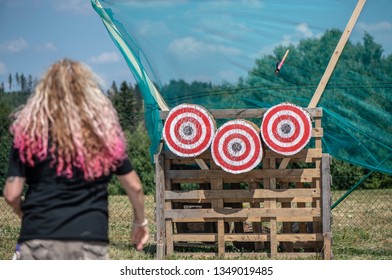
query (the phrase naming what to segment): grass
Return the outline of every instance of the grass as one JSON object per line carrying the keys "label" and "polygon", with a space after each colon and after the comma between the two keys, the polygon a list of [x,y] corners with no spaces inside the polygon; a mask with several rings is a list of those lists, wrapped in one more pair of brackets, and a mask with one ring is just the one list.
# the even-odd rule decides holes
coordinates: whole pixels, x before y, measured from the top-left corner
{"label": "grass", "polygon": [[[356,190],[345,200],[332,210],[333,216],[333,222],[332,226],[333,234],[333,250],[335,259],[356,259],[360,260],[375,259],[392,259],[392,189],[385,189],[383,190]],[[335,201],[342,196],[344,192],[333,192],[333,200]]]}
{"label": "grass", "polygon": [[[392,213],[391,209],[392,203],[392,190],[357,190],[332,210],[333,218],[332,228],[333,240],[332,250],[334,259],[343,260],[374,260],[383,259],[388,260],[392,259]],[[127,259],[150,260],[154,259],[156,250],[155,241],[155,205],[153,196],[146,196],[146,213],[149,220],[150,238],[148,244],[142,252],[136,251],[130,243],[130,224],[132,220],[132,210],[126,196],[110,196],[109,213],[110,218],[109,231],[110,244],[109,253],[110,259],[123,260]],[[0,259],[11,259],[19,232],[19,221],[6,204],[3,198],[0,198]],[[167,259],[194,259],[194,257],[185,257],[174,254]],[[344,192],[337,191],[333,193],[333,202],[342,196]]]}

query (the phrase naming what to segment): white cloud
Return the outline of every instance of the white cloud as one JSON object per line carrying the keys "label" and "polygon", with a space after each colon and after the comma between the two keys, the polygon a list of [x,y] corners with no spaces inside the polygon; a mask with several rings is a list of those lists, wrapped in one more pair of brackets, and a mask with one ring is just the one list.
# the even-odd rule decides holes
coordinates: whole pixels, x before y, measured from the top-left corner
{"label": "white cloud", "polygon": [[183,57],[190,57],[188,56],[198,57],[203,54],[207,53],[211,54],[212,53],[217,54],[221,53],[231,55],[237,55],[242,54],[240,50],[232,47],[228,47],[223,45],[214,44],[210,44],[196,39],[192,37],[183,37],[185,38],[176,39],[172,41],[169,45],[169,51],[178,56]]}
{"label": "white cloud", "polygon": [[308,38],[318,37],[320,36],[319,34],[315,35],[309,27],[307,23],[301,23],[296,26],[295,25],[295,30],[292,34],[288,35],[288,34],[282,36],[282,39],[278,42],[275,43],[271,45],[264,46],[259,52],[254,55],[254,57],[260,57],[266,54],[272,54],[274,49],[278,46],[281,46],[298,45],[300,40]]}
{"label": "white cloud", "polygon": [[12,53],[17,53],[21,52],[27,48],[28,46],[27,42],[21,37],[18,38],[13,40],[5,41],[4,43],[0,43],[0,51]]}
{"label": "white cloud", "polygon": [[178,5],[178,4],[187,2],[187,0],[175,0],[170,1],[156,0],[143,0],[145,1],[137,0],[116,0],[121,3],[121,2],[128,6],[139,7],[169,7]]}
{"label": "white cloud", "polygon": [[36,46],[35,49],[36,51],[41,52],[48,51],[53,52],[57,51],[57,47],[52,43],[48,42],[49,43],[44,43],[46,44]]}
{"label": "white cloud", "polygon": [[247,5],[248,7],[255,8],[262,8],[264,5],[264,3],[258,0],[244,0],[238,1],[240,0],[235,1],[225,0],[218,0],[220,1],[214,0],[216,1],[207,1],[202,5],[210,5],[207,7],[220,7],[218,8],[225,7],[231,7],[235,6],[239,7],[241,5]]}
{"label": "white cloud", "polygon": [[4,63],[0,62],[0,76],[2,75],[6,75],[8,72],[6,65]]}
{"label": "white cloud", "polygon": [[392,23],[387,21],[380,21],[382,22],[373,23],[369,24],[364,22],[358,22],[357,27],[358,28],[362,30],[365,30],[369,32],[375,32],[388,31],[392,31]]}
{"label": "white cloud", "polygon": [[[26,1],[24,0],[0,0],[0,8],[1,6],[16,7],[24,6],[26,5]],[[29,5],[38,5],[43,1],[41,0],[30,0],[29,3]]]}
{"label": "white cloud", "polygon": [[90,58],[89,61],[94,64],[104,64],[117,62],[120,59],[117,53],[113,52],[104,52],[97,56]]}
{"label": "white cloud", "polygon": [[91,6],[90,1],[82,0],[68,0],[66,1],[55,1],[55,9],[65,12],[69,12],[73,14],[90,14],[91,12]]}
{"label": "white cloud", "polygon": [[147,21],[143,21],[138,25],[137,32],[142,36],[153,36],[162,35],[170,32],[170,30],[166,24],[162,21],[149,21],[145,20]]}
{"label": "white cloud", "polygon": [[296,31],[299,32],[300,36],[302,35],[302,37],[307,38],[311,37],[313,36],[313,32],[310,29],[306,23],[302,23],[296,26]]}

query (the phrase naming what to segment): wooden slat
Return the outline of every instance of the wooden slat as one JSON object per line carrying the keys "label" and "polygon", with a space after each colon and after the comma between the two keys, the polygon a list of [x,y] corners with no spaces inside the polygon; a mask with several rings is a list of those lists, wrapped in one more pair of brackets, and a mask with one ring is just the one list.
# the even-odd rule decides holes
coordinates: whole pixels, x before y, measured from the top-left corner
{"label": "wooden slat", "polygon": [[162,155],[155,155],[154,158],[155,162],[156,176],[156,184],[157,188],[156,195],[156,228],[157,234],[156,232],[157,251],[156,258],[161,260],[165,258],[165,225],[164,212],[165,208],[164,201],[165,181],[164,174],[163,159]]}
{"label": "wooden slat", "polygon": [[186,181],[192,179],[201,180],[205,179],[210,180],[216,178],[223,178],[227,179],[234,178],[242,178],[246,181],[253,181],[257,178],[261,179],[270,178],[282,179],[290,181],[291,180],[300,180],[308,181],[315,177],[320,177],[320,169],[312,169],[308,168],[306,169],[286,169],[282,170],[278,169],[274,170],[267,170],[263,169],[257,170],[252,170],[248,172],[241,174],[233,174],[226,172],[222,170],[167,170],[165,173],[165,177],[168,179],[173,179]]}
{"label": "wooden slat", "polygon": [[314,137],[320,138],[323,137],[324,133],[323,135],[323,128],[313,128],[311,132],[311,136]]}
{"label": "wooden slat", "polygon": [[[265,108],[262,108],[260,109],[210,109],[208,110],[210,114],[212,114],[214,118],[218,119],[233,118],[237,119],[248,118],[257,118],[261,119],[266,111],[269,109]],[[322,115],[322,108],[303,108],[307,111],[308,111],[312,118],[313,117],[321,117]],[[166,119],[169,113],[168,111],[160,111],[160,117],[163,121],[164,120]]]}
{"label": "wooden slat", "polygon": [[218,255],[221,257],[223,257],[225,253],[225,234],[224,221],[225,220],[221,219],[217,221],[218,240]]}
{"label": "wooden slat", "polygon": [[218,237],[216,233],[199,233],[197,234],[174,234],[173,236],[173,240],[176,242],[182,241],[195,242],[214,242],[218,241]]}
{"label": "wooden slat", "polygon": [[263,233],[265,234],[247,234],[243,233],[241,234],[226,234],[225,237],[225,241],[233,241],[252,242],[265,242],[270,240],[269,238],[269,234]]}
{"label": "wooden slat", "polygon": [[330,156],[326,154],[325,154],[322,159],[322,212],[323,222],[322,231],[324,234],[332,232],[331,231],[331,219],[332,215],[331,210],[331,186],[330,163]]}
{"label": "wooden slat", "polygon": [[333,256],[332,255],[332,234],[330,233],[326,233],[322,236],[324,237],[323,254],[325,260],[331,260]]}
{"label": "wooden slat", "polygon": [[169,220],[166,220],[165,227],[166,225],[166,254],[169,255],[173,254],[174,250],[173,237],[173,222]]}
{"label": "wooden slat", "polygon": [[[309,149],[304,149],[300,151],[294,155],[288,156],[284,156],[275,152],[271,150],[265,150],[264,157],[269,158],[285,158],[283,157],[306,159],[306,162],[315,158],[322,158],[322,148],[307,148]],[[160,153],[167,159],[173,160],[177,160],[172,163],[181,164],[194,164],[195,166],[194,158],[187,158],[181,157],[168,150],[165,150]],[[196,157],[205,160],[211,160],[212,156],[210,150],[206,150],[206,151]]]}
{"label": "wooden slat", "polygon": [[277,209],[261,208],[251,209],[246,209],[176,209],[166,210],[165,217],[166,219],[170,218],[174,219],[185,218],[196,218],[200,217],[207,218],[232,218],[255,217],[294,217],[321,217],[321,210],[313,208],[275,208]]}
{"label": "wooden slat", "polygon": [[321,158],[322,156],[322,150],[320,149],[311,148],[307,149],[304,149],[300,151],[296,154],[291,156],[284,156],[275,152],[271,150],[266,150],[265,153],[265,157],[268,158],[299,158],[304,159],[307,161],[305,162],[311,161],[316,158]]}
{"label": "wooden slat", "polygon": [[315,233],[303,234],[299,233],[295,234],[291,233],[292,234],[278,234],[277,237],[278,241],[283,242],[303,242],[318,241],[322,241],[323,239],[323,235],[320,233]]}
{"label": "wooden slat", "polygon": [[[317,234],[278,234],[277,233],[276,238],[278,242],[303,242],[322,241],[324,236],[320,233]],[[226,234],[225,239],[227,241],[235,241],[250,242],[254,242],[258,241],[261,242],[265,242],[270,241],[270,235],[268,234]]]}
{"label": "wooden slat", "polygon": [[182,200],[180,201],[187,200],[198,202],[202,202],[203,200],[224,199],[236,198],[242,200],[262,199],[267,198],[320,198],[320,190],[316,189],[273,189],[275,190],[267,189],[252,189],[246,190],[242,189],[238,190],[226,189],[228,190],[192,190],[188,191],[184,190],[174,191],[166,191],[164,194],[166,200]]}
{"label": "wooden slat", "polygon": [[[234,203],[261,203],[265,201],[267,199],[263,198],[244,198],[228,197],[230,198],[225,198],[224,202],[225,204]],[[294,197],[280,198],[276,198],[277,203],[278,202],[287,203],[296,203],[300,202],[309,203],[313,202],[315,198],[308,196],[310,197]],[[176,201],[180,202],[185,205],[198,206],[198,205],[211,202],[211,199],[202,199],[198,200],[192,199],[176,199]],[[260,208],[258,207],[253,207],[253,206],[249,208]]]}
{"label": "wooden slat", "polygon": [[[304,216],[300,217],[282,216],[278,217],[277,218],[277,222],[320,222],[321,220],[321,216],[319,217]],[[227,217],[223,219],[226,221],[224,222],[266,222],[270,221],[270,218],[266,217]],[[176,223],[179,222],[217,222],[218,218],[193,217],[177,217],[179,218],[174,218],[173,217],[172,222]]]}
{"label": "wooden slat", "polygon": [[308,106],[310,108],[315,108],[317,105],[320,99],[336,65],[353,29],[358,18],[366,1],[367,0],[358,0],[357,4],[341,37],[332,55],[325,71],[318,85]]}
{"label": "wooden slat", "polygon": [[[321,257],[321,253],[313,252],[303,252],[299,253],[296,252],[292,253],[277,253],[276,259],[282,260],[289,259],[301,259],[299,258],[308,259],[314,257]],[[253,252],[249,253],[245,252],[237,253],[226,252],[225,255],[225,259],[236,258],[240,257],[257,258],[265,258],[270,257],[269,253],[257,252]],[[183,253],[179,252],[175,255],[186,257],[192,257],[196,259],[199,258],[204,259],[209,258],[213,258],[217,257],[217,253]]]}

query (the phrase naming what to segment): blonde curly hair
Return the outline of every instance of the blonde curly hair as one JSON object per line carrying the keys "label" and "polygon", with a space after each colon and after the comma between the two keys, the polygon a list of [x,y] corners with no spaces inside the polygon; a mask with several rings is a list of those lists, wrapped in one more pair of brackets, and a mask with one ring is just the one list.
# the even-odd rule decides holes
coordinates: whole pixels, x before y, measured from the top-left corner
{"label": "blonde curly hair", "polygon": [[111,102],[105,95],[100,87],[94,74],[88,67],[79,62],[65,58],[52,65],[37,85],[25,105],[14,113],[15,120],[9,129],[14,138],[14,147],[19,150],[19,155],[23,163],[33,166],[36,160],[41,161],[47,158],[49,152],[52,157],[52,166],[56,166],[56,173],[60,176],[73,177],[73,167],[81,169],[86,180],[97,178],[110,173],[126,156],[126,143],[124,134],[119,123],[117,113],[113,107]]}

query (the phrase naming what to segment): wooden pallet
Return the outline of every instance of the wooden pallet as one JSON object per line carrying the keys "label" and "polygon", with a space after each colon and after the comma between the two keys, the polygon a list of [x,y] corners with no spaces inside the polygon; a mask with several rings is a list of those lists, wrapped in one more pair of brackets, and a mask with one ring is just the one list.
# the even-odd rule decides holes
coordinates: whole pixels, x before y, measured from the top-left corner
{"label": "wooden pallet", "polygon": [[[266,150],[262,165],[258,168],[242,174],[227,173],[215,164],[209,150],[195,158],[181,158],[167,150],[155,155],[156,172],[157,258],[162,259],[171,254],[200,256],[234,257],[240,255],[251,257],[290,258],[304,258],[316,256],[331,260],[330,156],[322,153],[321,140],[323,133],[321,125],[322,109],[307,109],[313,118],[312,146],[290,157],[285,157],[270,150]],[[215,119],[251,118],[261,119],[266,109],[250,109],[246,110],[209,110]],[[202,169],[195,160],[202,161],[209,169]],[[167,112],[161,112],[162,121],[167,116]]]}

